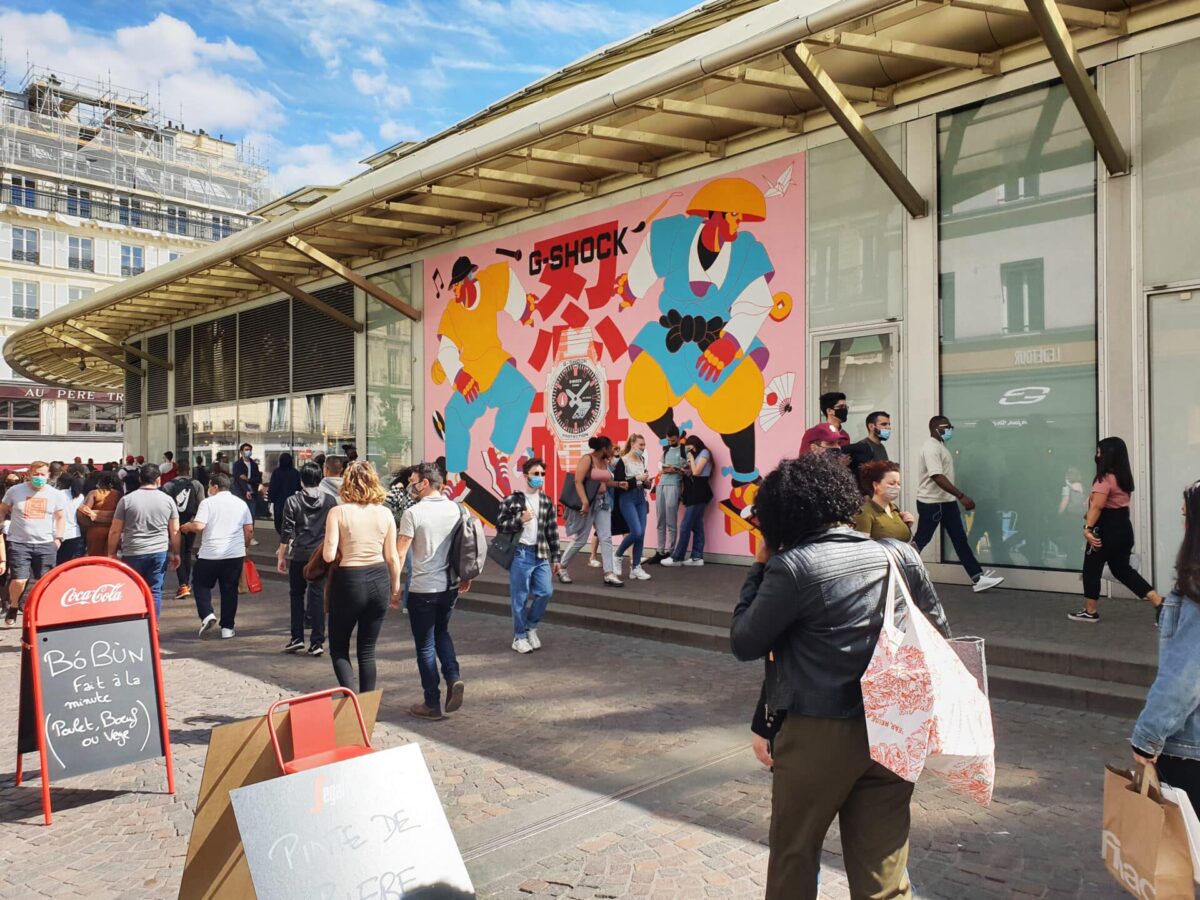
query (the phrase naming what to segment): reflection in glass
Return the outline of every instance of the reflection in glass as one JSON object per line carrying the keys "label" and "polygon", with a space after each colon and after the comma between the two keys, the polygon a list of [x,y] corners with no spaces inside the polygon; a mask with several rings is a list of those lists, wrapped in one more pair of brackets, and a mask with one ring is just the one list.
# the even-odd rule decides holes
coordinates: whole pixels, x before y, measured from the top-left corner
{"label": "reflection in glass", "polygon": [[341,443],[354,440],[355,402],[353,392],[311,394],[291,398],[291,411],[293,426],[293,445],[297,463],[304,461],[319,453],[341,455]]}
{"label": "reflection in glass", "polygon": [[237,440],[237,406],[231,403],[208,407],[197,407],[192,410],[193,443],[194,455],[203,455],[207,463],[222,462],[228,472],[236,453]]}
{"label": "reflection in glass", "polygon": [[899,383],[893,333],[887,332],[821,341],[820,346],[820,374],[818,395],[835,391],[846,393],[851,416],[844,426],[853,441],[866,437],[865,419],[873,411],[885,411],[893,414],[897,407]]}
{"label": "reflection in glass", "polygon": [[239,433],[238,444],[249,442],[254,446],[254,458],[259,461],[264,473],[269,474],[276,466],[280,453],[291,450],[293,435],[288,421],[289,403],[287,397],[239,402],[238,408]]}
{"label": "reflection in glass", "polygon": [[939,192],[942,410],[957,426],[950,450],[956,455],[957,485],[977,501],[969,534],[981,562],[992,565],[1060,569],[1079,569],[1083,557],[1081,493],[1086,494],[1093,475],[1096,438],[1096,335],[1095,170],[1093,145],[1064,87],[1057,85],[987,102],[939,118]]}
{"label": "reflection in glass", "polygon": [[[413,442],[413,323],[408,317],[372,297],[367,296],[367,456],[381,473],[392,472],[412,462]],[[407,302],[411,296],[411,268],[405,268],[371,277],[386,290]]]}

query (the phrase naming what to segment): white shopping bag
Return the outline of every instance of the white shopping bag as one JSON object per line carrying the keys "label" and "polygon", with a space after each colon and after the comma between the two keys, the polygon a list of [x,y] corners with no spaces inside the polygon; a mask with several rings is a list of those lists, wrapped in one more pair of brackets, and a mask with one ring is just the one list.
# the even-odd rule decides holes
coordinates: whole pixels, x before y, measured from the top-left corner
{"label": "white shopping bag", "polygon": [[[994,741],[989,702],[958,656],[913,601],[890,551],[883,626],[872,659],[861,681],[870,751],[874,760],[909,781],[915,782],[926,768],[946,780],[954,790],[986,806],[990,801],[995,778]],[[907,611],[906,631],[895,625],[897,593],[904,597]]]}
{"label": "white shopping bag", "polygon": [[1161,783],[1161,792],[1164,799],[1174,803],[1179,807],[1185,824],[1193,868],[1195,882],[1200,885],[1200,822],[1187,794],[1183,790],[1172,787],[1165,783]]}

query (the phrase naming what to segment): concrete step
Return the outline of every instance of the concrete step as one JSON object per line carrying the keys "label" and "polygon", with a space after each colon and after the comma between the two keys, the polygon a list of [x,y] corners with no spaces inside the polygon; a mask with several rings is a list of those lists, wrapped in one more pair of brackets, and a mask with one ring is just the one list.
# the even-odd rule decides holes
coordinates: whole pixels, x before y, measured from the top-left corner
{"label": "concrete step", "polygon": [[1144,687],[1096,680],[1069,675],[1056,674],[988,664],[989,691],[993,697],[1124,717],[1133,720],[1142,709],[1147,691]]}
{"label": "concrete step", "polygon": [[1112,683],[1142,689],[1142,694],[1153,683],[1157,668],[1156,663],[1143,659],[1120,658],[1114,653],[1107,654],[1078,648],[1068,648],[1036,642],[1029,642],[1008,638],[986,639],[985,648],[989,670],[995,667],[1073,677],[1092,682]]}

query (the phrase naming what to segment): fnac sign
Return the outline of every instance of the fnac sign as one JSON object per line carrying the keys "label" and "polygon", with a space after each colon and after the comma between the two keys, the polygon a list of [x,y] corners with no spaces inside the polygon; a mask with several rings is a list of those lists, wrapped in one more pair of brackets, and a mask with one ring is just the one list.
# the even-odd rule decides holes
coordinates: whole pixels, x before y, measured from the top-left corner
{"label": "fnac sign", "polygon": [[112,559],[95,557],[88,557],[54,569],[39,582],[40,598],[37,608],[37,623],[40,628],[123,616],[147,614],[147,601],[142,588],[131,570]]}

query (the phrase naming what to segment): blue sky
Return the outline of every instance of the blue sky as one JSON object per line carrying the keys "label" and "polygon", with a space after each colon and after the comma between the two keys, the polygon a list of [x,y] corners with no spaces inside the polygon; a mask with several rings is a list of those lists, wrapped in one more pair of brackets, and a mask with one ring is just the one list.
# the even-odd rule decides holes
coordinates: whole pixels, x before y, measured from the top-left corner
{"label": "blue sky", "polygon": [[21,82],[28,62],[86,78],[98,78],[150,94],[168,119],[253,144],[268,156],[276,190],[283,192],[308,183],[336,183],[359,170],[356,161],[394,143],[428,136],[589,52],[694,6],[699,0],[217,0],[132,3],[109,0],[20,0],[0,4],[0,26],[9,88]]}

